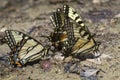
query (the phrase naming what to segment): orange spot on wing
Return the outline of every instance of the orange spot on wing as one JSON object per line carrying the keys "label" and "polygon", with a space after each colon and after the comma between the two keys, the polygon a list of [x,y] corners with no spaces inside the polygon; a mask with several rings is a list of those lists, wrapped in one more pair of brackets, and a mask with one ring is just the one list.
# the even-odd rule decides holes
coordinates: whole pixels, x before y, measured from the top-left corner
{"label": "orange spot on wing", "polygon": [[22,66],[20,62],[16,62],[17,66],[20,67]]}

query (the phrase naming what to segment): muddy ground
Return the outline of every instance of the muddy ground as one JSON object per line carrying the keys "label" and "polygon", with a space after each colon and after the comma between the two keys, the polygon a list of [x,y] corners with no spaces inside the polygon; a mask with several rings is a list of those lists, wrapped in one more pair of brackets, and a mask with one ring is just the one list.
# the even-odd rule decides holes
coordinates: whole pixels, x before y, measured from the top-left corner
{"label": "muddy ground", "polygon": [[[0,0],[0,30],[1,32],[5,31],[2,29],[12,29],[21,31],[25,33],[27,33],[32,29],[34,30],[33,31],[30,35],[42,43],[43,45],[50,44],[50,42],[46,39],[39,36],[44,35],[49,36],[51,32],[53,32],[54,25],[53,27],[50,20],[51,13],[57,9],[55,8],[59,8],[63,7],[63,4],[67,4],[75,8],[77,11],[82,17],[89,29],[92,34],[96,33],[95,38],[95,40],[101,42],[99,49],[102,56],[97,59],[89,60],[88,59],[80,62],[80,68],[82,68],[82,66],[91,66],[99,70],[97,74],[97,78],[89,79],[84,79],[80,77],[80,74],[72,73],[65,73],[64,70],[64,66],[63,64],[59,62],[55,64],[52,64],[56,61],[51,61],[51,65],[50,70],[46,71],[43,70],[40,66],[41,62],[38,62],[32,65],[27,65],[21,68],[12,68],[7,62],[0,60],[0,80],[83,80],[97,80],[98,77],[98,80],[120,80],[120,1],[118,0],[48,0],[50,1],[44,0],[28,0],[30,1],[24,0]],[[0,46],[0,57],[4,56],[5,55],[10,51],[9,47],[5,44],[1,45]]]}

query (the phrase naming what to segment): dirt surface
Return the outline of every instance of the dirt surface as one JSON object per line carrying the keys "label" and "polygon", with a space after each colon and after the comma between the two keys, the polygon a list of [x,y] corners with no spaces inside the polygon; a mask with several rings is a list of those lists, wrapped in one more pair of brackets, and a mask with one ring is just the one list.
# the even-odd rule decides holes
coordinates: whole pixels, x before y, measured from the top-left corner
{"label": "dirt surface", "polygon": [[[53,11],[54,11],[58,8],[62,8],[63,4],[67,4],[75,8],[77,12],[81,15],[86,24],[90,30],[90,31],[93,35],[95,32],[95,40],[102,42],[99,49],[102,54],[102,56],[97,59],[98,60],[94,59],[92,61],[88,59],[84,61],[79,62],[80,66],[80,70],[83,66],[91,66],[99,70],[99,74],[97,72],[98,80],[120,80],[120,1],[118,0],[96,0],[99,2],[94,2],[95,0],[68,0],[48,0],[50,1],[41,0],[0,0],[0,30],[2,33],[4,28],[18,30],[27,33],[32,29],[33,31],[28,35],[30,35],[39,41],[44,45],[51,44],[46,38],[40,37],[42,35],[49,36],[51,32],[53,32],[54,25],[53,27],[50,20],[50,17]],[[80,77],[80,74],[72,73],[66,73],[64,72],[64,68],[63,61],[55,61],[52,59],[50,64],[50,70],[44,71],[41,67],[41,62],[31,65],[27,65],[21,68],[14,68],[9,65],[8,62],[0,60],[0,80],[97,80],[96,78],[92,79],[84,79]],[[1,45],[0,46],[0,57],[7,55],[10,51],[9,47],[5,44]]]}

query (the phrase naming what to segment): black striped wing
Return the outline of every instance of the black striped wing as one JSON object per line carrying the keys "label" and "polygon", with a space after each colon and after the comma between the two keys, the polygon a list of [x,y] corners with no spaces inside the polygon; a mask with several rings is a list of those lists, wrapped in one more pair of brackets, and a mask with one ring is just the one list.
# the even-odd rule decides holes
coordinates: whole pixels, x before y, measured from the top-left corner
{"label": "black striped wing", "polygon": [[[88,53],[90,51],[98,50],[98,48],[99,44],[95,41],[89,30],[82,20],[81,16],[78,15],[74,8],[71,7],[67,5],[64,5],[63,7],[63,11],[67,19],[68,17],[73,24],[73,26],[74,38],[77,39],[77,40],[73,47],[72,48],[72,54],[78,55],[77,54],[77,53],[80,54],[84,53]],[[70,41],[72,42],[76,41],[74,40],[75,41]],[[71,40],[70,38],[69,40]]]}
{"label": "black striped wing", "polygon": [[38,41],[28,35],[23,33],[19,31],[13,30],[6,30],[5,33],[6,33],[6,37],[5,38],[7,43],[11,50],[10,55],[9,53],[10,59],[11,64],[19,66],[21,66],[27,63],[27,62],[31,62],[42,58],[46,53],[47,55],[48,50],[43,47]]}
{"label": "black striped wing", "polygon": [[[87,26],[86,27],[83,21],[81,16],[79,16],[79,15],[74,8],[73,8],[68,5],[64,5],[63,7],[63,11],[66,17],[70,19],[71,21],[72,19],[72,22],[79,25],[79,26],[74,27],[74,29],[78,30],[78,31],[84,29],[87,33],[88,31],[90,35],[90,32]],[[81,28],[82,28],[83,29],[81,29]]]}
{"label": "black striped wing", "polygon": [[77,23],[86,30],[88,30],[88,29],[85,25],[81,17],[80,15],[79,17],[79,15],[74,8],[73,8],[68,5],[64,5],[63,7],[63,11],[65,15],[66,13],[66,17],[70,18],[72,20]]}

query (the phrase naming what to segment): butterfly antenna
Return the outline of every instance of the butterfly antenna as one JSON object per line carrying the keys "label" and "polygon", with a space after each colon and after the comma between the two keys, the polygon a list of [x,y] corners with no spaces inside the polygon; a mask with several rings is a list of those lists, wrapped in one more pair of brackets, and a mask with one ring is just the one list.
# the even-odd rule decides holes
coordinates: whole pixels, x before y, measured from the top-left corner
{"label": "butterfly antenna", "polygon": [[0,60],[3,61],[8,61],[7,55],[3,55],[5,56],[0,57]]}

